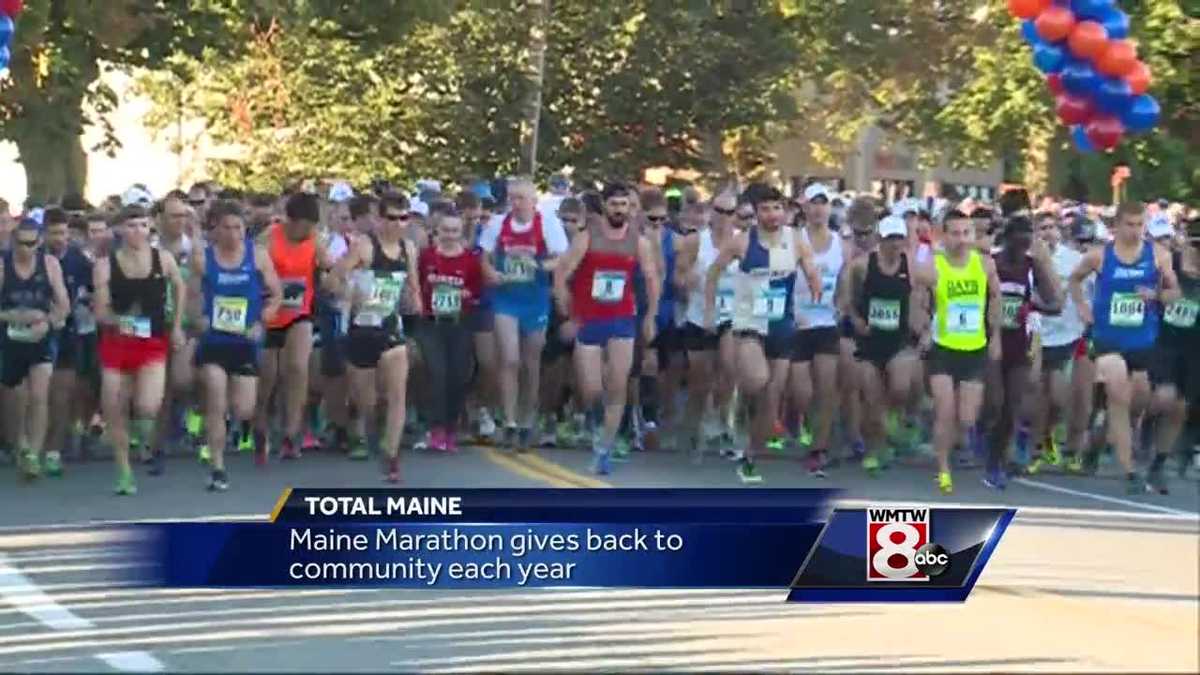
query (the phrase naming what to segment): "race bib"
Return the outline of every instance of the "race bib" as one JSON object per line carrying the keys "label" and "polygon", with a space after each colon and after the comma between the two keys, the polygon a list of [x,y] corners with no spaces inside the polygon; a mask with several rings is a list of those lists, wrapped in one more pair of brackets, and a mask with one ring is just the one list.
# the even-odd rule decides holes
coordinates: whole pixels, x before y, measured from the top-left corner
{"label": "race bib", "polygon": [[1164,319],[1167,323],[1178,328],[1193,328],[1196,324],[1197,318],[1200,313],[1200,303],[1192,299],[1181,299],[1169,305],[1166,309]]}
{"label": "race bib", "polygon": [[822,294],[821,301],[812,303],[811,298],[804,302],[805,309],[827,309],[833,305],[834,293],[836,286],[836,277],[823,277],[821,288]]}
{"label": "race bib", "polygon": [[28,324],[24,324],[8,323],[7,335],[9,339],[18,342],[36,342],[41,339],[35,336],[32,325]]}
{"label": "race bib", "polygon": [[978,302],[950,302],[947,310],[948,316],[946,323],[947,332],[953,334],[976,334],[982,329],[982,304]]}
{"label": "race bib", "polygon": [[731,288],[719,288],[716,297],[716,311],[719,323],[732,319],[734,301],[734,290]]}
{"label": "race bib", "polygon": [[[377,276],[374,281],[366,304],[370,310],[386,314],[390,314],[400,302],[405,278],[404,272],[388,276]],[[396,275],[400,275],[398,279]]]}
{"label": "race bib", "polygon": [[1006,329],[1016,329],[1020,328],[1020,312],[1024,302],[1024,298],[1013,296],[1002,296],[1002,327]]}
{"label": "race bib", "polygon": [[760,291],[754,302],[753,309],[753,316],[760,319],[765,318],[771,321],[776,321],[784,318],[786,307],[787,293],[785,288],[768,287]]}
{"label": "race bib", "polygon": [[462,303],[462,288],[445,284],[439,284],[433,290],[431,299],[434,315],[441,317],[456,317],[461,313]]}
{"label": "race bib", "polygon": [[378,328],[382,327],[384,318],[380,313],[369,311],[364,311],[356,315],[354,321],[354,325],[359,327]]}
{"label": "race bib", "polygon": [[868,325],[875,329],[886,331],[896,331],[900,327],[901,301],[871,298],[868,308]]}
{"label": "race bib", "polygon": [[213,322],[212,326],[216,331],[237,334],[245,334],[247,326],[248,299],[243,297],[215,296],[213,306]]}
{"label": "race bib", "polygon": [[77,305],[73,311],[73,316],[76,333],[80,335],[93,334],[96,330],[97,325],[94,315],[89,307]]}
{"label": "race bib", "polygon": [[617,303],[623,299],[625,290],[626,274],[620,271],[597,271],[594,276],[592,287],[592,298],[602,303]]}
{"label": "race bib", "polygon": [[117,317],[118,328],[118,332],[122,335],[130,337],[147,338],[151,338],[151,320],[147,317],[123,315]]}
{"label": "race bib", "polygon": [[299,309],[303,308],[304,300],[307,290],[307,279],[301,278],[291,278],[287,279],[281,279],[282,293],[282,299],[281,306],[290,309]]}
{"label": "race bib", "polygon": [[1110,322],[1112,326],[1123,327],[1137,327],[1143,324],[1145,313],[1145,302],[1139,293],[1114,293],[1111,298],[1110,311]]}
{"label": "race bib", "polygon": [[503,273],[508,281],[512,282],[525,283],[532,282],[535,278],[538,267],[536,260],[529,256],[513,255],[509,254],[504,256],[504,266]]}

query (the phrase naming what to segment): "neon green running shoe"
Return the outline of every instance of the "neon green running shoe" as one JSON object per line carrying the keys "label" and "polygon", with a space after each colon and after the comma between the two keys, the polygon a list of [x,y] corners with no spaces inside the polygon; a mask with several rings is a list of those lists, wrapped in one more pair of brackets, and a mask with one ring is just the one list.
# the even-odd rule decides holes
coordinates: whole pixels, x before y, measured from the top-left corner
{"label": "neon green running shoe", "polygon": [[862,467],[868,474],[872,478],[878,477],[882,469],[882,462],[874,455],[869,454],[862,459]]}
{"label": "neon green running shoe", "polygon": [[56,451],[48,451],[45,456],[43,467],[46,475],[53,477],[61,477],[63,473],[61,454]]}
{"label": "neon green running shoe", "polygon": [[767,441],[766,448],[773,453],[778,454],[783,454],[786,450],[786,444],[783,438],[777,436]]}
{"label": "neon green running shoe", "polygon": [[208,444],[201,444],[198,448],[198,460],[203,465],[209,465],[211,461],[211,453]]}
{"label": "neon green running shoe", "polygon": [[364,438],[359,437],[354,439],[352,442],[351,449],[348,455],[349,459],[357,461],[367,460],[369,457],[369,453],[366,442]]}
{"label": "neon green running shoe", "polygon": [[38,478],[41,474],[41,463],[39,455],[31,449],[25,449],[21,451],[21,462],[22,472],[25,478],[31,480]]}
{"label": "neon green running shoe", "polygon": [[806,448],[811,446],[813,442],[813,437],[811,432],[806,423],[805,423],[800,426],[800,430],[796,440],[799,447]]}
{"label": "neon green running shoe", "polygon": [[203,416],[194,409],[190,408],[185,412],[185,429],[187,434],[193,438],[197,438],[201,436],[203,427]]}
{"label": "neon green running shoe", "polygon": [[116,484],[115,493],[121,496],[129,496],[137,494],[137,488],[132,470],[126,470],[123,472],[119,473]]}
{"label": "neon green running shoe", "polygon": [[611,461],[624,462],[628,462],[630,458],[631,452],[630,445],[627,439],[619,436],[613,447],[610,457]]}
{"label": "neon green running shoe", "polygon": [[943,495],[948,495],[953,493],[953,483],[951,474],[948,472],[938,472],[937,479],[938,488]]}

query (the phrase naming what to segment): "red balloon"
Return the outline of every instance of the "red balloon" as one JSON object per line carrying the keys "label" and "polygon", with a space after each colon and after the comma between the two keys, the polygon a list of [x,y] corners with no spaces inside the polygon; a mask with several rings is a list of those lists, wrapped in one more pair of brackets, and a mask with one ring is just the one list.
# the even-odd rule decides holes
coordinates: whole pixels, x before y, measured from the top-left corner
{"label": "red balloon", "polygon": [[1051,0],[1008,0],[1008,7],[1011,14],[1016,17],[1023,19],[1031,19],[1036,17],[1051,5]]}
{"label": "red balloon", "polygon": [[1075,16],[1070,10],[1063,6],[1053,5],[1045,10],[1036,18],[1035,25],[1038,35],[1048,42],[1059,42],[1068,37],[1071,33],[1076,21]]}
{"label": "red balloon", "polygon": [[0,0],[0,14],[4,14],[15,19],[23,10],[24,0]]}
{"label": "red balloon", "polygon": [[1133,95],[1140,95],[1146,93],[1152,81],[1152,77],[1150,69],[1144,62],[1136,61],[1132,69],[1125,75],[1125,79],[1129,84]]}
{"label": "red balloon", "polygon": [[1088,123],[1095,113],[1094,105],[1089,98],[1073,96],[1069,94],[1060,94],[1056,100],[1056,114],[1064,124],[1070,126]]}
{"label": "red balloon", "polygon": [[1118,118],[1105,114],[1101,114],[1092,118],[1085,127],[1085,134],[1090,143],[1098,149],[1110,150],[1114,148],[1120,143],[1125,131],[1124,126]]}
{"label": "red balloon", "polygon": [[1136,45],[1128,40],[1113,40],[1108,42],[1106,49],[1098,58],[1096,62],[1097,69],[1104,74],[1114,77],[1123,77],[1129,74],[1138,62]]}
{"label": "red balloon", "polygon": [[1065,90],[1062,81],[1061,75],[1058,73],[1053,73],[1046,76],[1046,82],[1048,87],[1054,95],[1062,94]]}
{"label": "red balloon", "polygon": [[1078,23],[1072,28],[1069,38],[1069,46],[1072,53],[1078,57],[1094,61],[1104,54],[1108,46],[1108,38],[1106,29],[1099,23],[1092,21],[1083,21]]}

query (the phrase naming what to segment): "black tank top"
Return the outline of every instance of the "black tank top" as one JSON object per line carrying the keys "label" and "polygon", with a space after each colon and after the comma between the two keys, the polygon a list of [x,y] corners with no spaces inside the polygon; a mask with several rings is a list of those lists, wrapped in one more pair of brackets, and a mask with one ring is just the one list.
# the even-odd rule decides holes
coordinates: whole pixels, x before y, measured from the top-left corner
{"label": "black tank top", "polygon": [[1200,337],[1200,320],[1197,316],[1200,305],[1200,277],[1184,272],[1182,255],[1178,252],[1172,252],[1173,265],[1181,290],[1181,299],[1165,307],[1161,324],[1159,339],[1162,345],[1190,350],[1195,349],[1197,337]]}
{"label": "black tank top", "polygon": [[405,245],[406,240],[400,240],[400,256],[397,260],[387,257],[379,240],[373,233],[370,236],[373,246],[373,258],[371,264],[371,270],[377,273],[407,272],[409,267]]}
{"label": "black tank top", "polygon": [[869,335],[861,341],[873,345],[893,345],[905,341],[909,333],[909,306],[911,283],[906,255],[902,252],[898,269],[894,275],[885,275],[879,267],[878,252],[870,252],[868,259],[867,270],[858,309],[871,328]]}
{"label": "black tank top", "polygon": [[52,293],[46,269],[45,254],[40,252],[35,255],[35,269],[29,278],[21,278],[16,272],[12,251],[4,252],[4,271],[3,288],[0,294],[0,309],[34,309],[49,313],[52,302]]}
{"label": "black tank top", "polygon": [[379,328],[389,333],[399,330],[399,312],[403,302],[409,268],[409,263],[404,239],[400,241],[400,257],[395,259],[387,256],[378,238],[373,233],[370,237],[373,247],[373,254],[369,269],[372,277],[372,290],[367,301],[361,304],[352,325],[357,328]]}
{"label": "black tank top", "polygon": [[151,336],[158,337],[166,334],[165,310],[166,306],[167,281],[163,273],[159,249],[151,248],[152,265],[149,276],[142,278],[131,278],[126,276],[115,252],[111,258],[111,274],[109,283],[112,311],[119,316],[149,319]]}

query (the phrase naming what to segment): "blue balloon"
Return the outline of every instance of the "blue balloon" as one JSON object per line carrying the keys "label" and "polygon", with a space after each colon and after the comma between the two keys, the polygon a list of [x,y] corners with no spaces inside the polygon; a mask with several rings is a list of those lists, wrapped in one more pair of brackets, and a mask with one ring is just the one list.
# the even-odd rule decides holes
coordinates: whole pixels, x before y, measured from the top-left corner
{"label": "blue balloon", "polygon": [[1026,20],[1021,23],[1021,33],[1026,42],[1032,46],[1035,46],[1043,42],[1037,32],[1036,25],[1034,20]]}
{"label": "blue balloon", "polygon": [[1102,77],[1093,67],[1089,61],[1068,56],[1061,72],[1062,83],[1066,91],[1077,96],[1092,96],[1099,85]]}
{"label": "blue balloon", "polygon": [[1063,47],[1052,44],[1042,43],[1035,46],[1033,50],[1033,61],[1036,67],[1042,72],[1047,74],[1060,72],[1065,65],[1067,53]]}
{"label": "blue balloon", "polygon": [[1122,116],[1122,121],[1127,130],[1131,132],[1145,132],[1156,126],[1161,116],[1161,107],[1154,97],[1148,94],[1143,94],[1133,98],[1128,108]]}
{"label": "blue balloon", "polygon": [[1078,125],[1073,127],[1071,133],[1076,149],[1084,153],[1091,153],[1096,150],[1087,137],[1083,126]]}
{"label": "blue balloon", "polygon": [[1103,111],[1120,117],[1129,110],[1133,97],[1130,85],[1125,80],[1120,78],[1103,77],[1095,91],[1094,99],[1098,107]]}
{"label": "blue balloon", "polygon": [[0,46],[7,46],[14,31],[14,24],[12,20],[9,16],[0,13]]}
{"label": "blue balloon", "polygon": [[0,46],[0,71],[5,70],[8,66],[10,59],[10,52],[8,47],[4,46]]}
{"label": "blue balloon", "polygon": [[1079,20],[1088,19],[1095,19],[1114,6],[1114,0],[1071,0],[1071,7],[1072,11]]}
{"label": "blue balloon", "polygon": [[1130,33],[1130,20],[1127,14],[1114,6],[1097,18],[1105,29],[1110,40],[1127,38]]}

